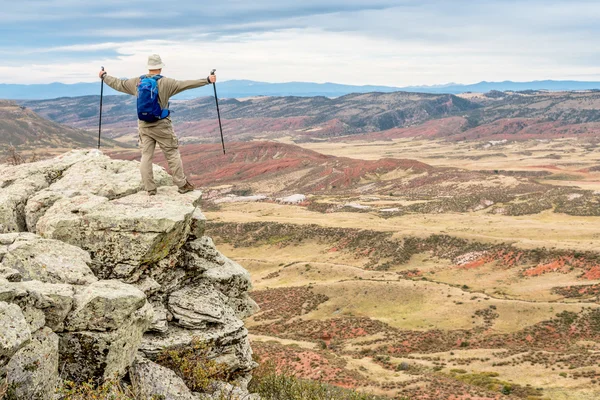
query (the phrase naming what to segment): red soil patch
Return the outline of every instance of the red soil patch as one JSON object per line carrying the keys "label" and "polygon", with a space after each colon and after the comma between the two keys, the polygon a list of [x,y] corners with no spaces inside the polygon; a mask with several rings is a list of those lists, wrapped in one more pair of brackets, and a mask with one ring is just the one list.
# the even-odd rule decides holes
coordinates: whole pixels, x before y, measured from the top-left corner
{"label": "red soil patch", "polygon": [[549,272],[557,272],[566,273],[570,270],[565,259],[562,258],[546,264],[541,264],[535,267],[529,269],[522,273],[524,274],[522,275],[531,277],[535,276],[539,276]]}
{"label": "red soil patch", "polygon": [[591,268],[582,276],[586,279],[591,280],[595,280],[600,279],[600,266],[595,266]]}
{"label": "red soil patch", "polygon": [[[290,187],[304,193],[319,193],[325,190],[340,190],[352,187],[368,177],[380,175],[396,170],[411,170],[417,173],[433,169],[428,165],[417,161],[388,158],[372,161],[325,155],[293,145],[271,142],[237,142],[225,144],[227,153],[224,155],[220,144],[191,144],[180,147],[183,164],[189,179],[197,186],[204,186],[228,184],[236,184],[277,179],[280,175],[294,172],[305,171],[305,175],[295,181],[289,182]],[[114,158],[127,159],[139,159],[139,152],[115,153]],[[166,167],[165,159],[161,152],[156,151],[155,162]]]}
{"label": "red soil patch", "polygon": [[352,388],[363,386],[365,382],[363,377],[357,373],[346,369],[346,361],[332,354],[325,352],[302,349],[295,347],[285,346],[275,343],[253,342],[252,347],[254,352],[259,358],[261,363],[272,363],[278,373],[294,374],[297,378],[316,380],[347,388]]}

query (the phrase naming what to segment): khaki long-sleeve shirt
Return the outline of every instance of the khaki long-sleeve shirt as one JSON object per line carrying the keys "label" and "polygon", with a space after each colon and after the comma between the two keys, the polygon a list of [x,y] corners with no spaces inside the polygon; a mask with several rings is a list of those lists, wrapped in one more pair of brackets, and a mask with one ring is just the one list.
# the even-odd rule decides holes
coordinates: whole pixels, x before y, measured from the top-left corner
{"label": "khaki long-sleeve shirt", "polygon": [[[175,95],[186,90],[201,87],[210,83],[207,78],[195,80],[189,80],[181,81],[165,77],[163,77],[157,81],[159,102],[162,109],[168,108],[169,98]],[[104,81],[106,84],[115,90],[130,95],[137,96],[137,88],[140,81],[140,77],[123,80],[106,74]],[[167,118],[153,122],[149,122],[138,120],[138,125],[140,129],[146,128],[163,127],[170,128],[171,120],[169,116]],[[147,74],[146,77],[155,76],[151,74]],[[168,127],[164,124],[170,125]]]}

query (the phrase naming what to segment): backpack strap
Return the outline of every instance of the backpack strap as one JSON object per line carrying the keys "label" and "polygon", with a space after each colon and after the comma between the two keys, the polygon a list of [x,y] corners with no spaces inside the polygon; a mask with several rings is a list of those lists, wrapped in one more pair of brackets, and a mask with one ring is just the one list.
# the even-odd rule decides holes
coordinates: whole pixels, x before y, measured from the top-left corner
{"label": "backpack strap", "polygon": [[145,74],[140,76],[140,80],[147,79],[147,78],[154,79],[156,81],[157,81],[163,77],[162,75],[156,75],[149,77]]}

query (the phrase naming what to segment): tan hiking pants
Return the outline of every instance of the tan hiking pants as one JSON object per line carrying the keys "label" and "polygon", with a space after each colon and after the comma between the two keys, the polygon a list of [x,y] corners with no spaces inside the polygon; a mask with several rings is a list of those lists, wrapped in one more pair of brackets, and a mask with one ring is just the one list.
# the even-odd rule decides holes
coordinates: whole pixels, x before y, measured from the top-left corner
{"label": "tan hiking pants", "polygon": [[184,174],[181,158],[178,148],[178,140],[170,123],[163,123],[158,126],[148,127],[139,126],[139,134],[141,143],[142,155],[140,168],[143,184],[146,191],[156,190],[156,185],[154,179],[152,166],[155,147],[157,143],[163,152],[168,164],[168,166],[174,182],[178,187],[183,187],[186,183],[186,178]]}

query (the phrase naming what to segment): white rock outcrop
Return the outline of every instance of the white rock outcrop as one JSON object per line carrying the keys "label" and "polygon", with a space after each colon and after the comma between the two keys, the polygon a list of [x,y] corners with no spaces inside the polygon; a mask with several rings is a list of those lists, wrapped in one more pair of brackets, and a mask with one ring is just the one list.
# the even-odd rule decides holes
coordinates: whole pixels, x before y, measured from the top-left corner
{"label": "white rock outcrop", "polygon": [[51,398],[60,379],[87,381],[128,377],[144,393],[163,395],[167,399],[199,399],[212,394],[192,394],[174,372],[154,363],[154,358],[164,350],[190,345],[199,339],[210,343],[212,357],[245,381],[255,366],[246,330],[241,319],[257,311],[257,304],[249,298],[250,280],[248,272],[218,251],[210,238],[204,236],[205,218],[198,207],[201,196],[199,191],[180,195],[171,183],[171,178],[162,168],[155,166],[158,194],[151,197],[141,190],[138,163],[114,160],[95,151],[72,151],[56,159],[15,166],[0,165],[0,375],[14,384],[16,399]]}

